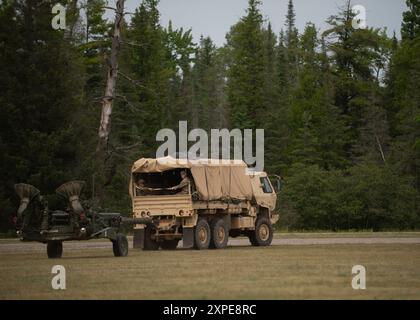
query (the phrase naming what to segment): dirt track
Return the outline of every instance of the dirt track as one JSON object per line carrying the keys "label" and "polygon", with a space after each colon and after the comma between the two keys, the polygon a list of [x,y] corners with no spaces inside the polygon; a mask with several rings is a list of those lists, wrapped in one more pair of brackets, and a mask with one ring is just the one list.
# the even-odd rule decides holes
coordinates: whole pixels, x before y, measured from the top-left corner
{"label": "dirt track", "polygon": [[[274,237],[272,244],[274,246],[290,246],[323,245],[360,244],[420,244],[420,236],[408,237],[391,236],[385,237],[366,236],[356,237],[337,237],[331,236],[315,237],[301,236],[295,235],[291,237]],[[44,244],[32,242],[21,242],[17,240],[0,240],[0,254],[20,254],[40,252],[45,252],[46,249]],[[111,242],[107,240],[93,240],[89,241],[72,241],[64,243],[64,250],[106,249],[111,249]],[[242,238],[232,239],[229,239],[229,246],[251,246],[247,238]],[[129,239],[130,249],[132,246],[132,239],[130,236]],[[180,242],[180,247],[182,247],[182,242]]]}

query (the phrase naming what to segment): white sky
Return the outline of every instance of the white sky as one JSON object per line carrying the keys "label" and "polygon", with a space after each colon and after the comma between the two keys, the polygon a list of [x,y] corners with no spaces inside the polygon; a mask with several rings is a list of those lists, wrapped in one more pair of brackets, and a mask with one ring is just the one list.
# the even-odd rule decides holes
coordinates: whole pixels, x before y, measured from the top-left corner
{"label": "white sky", "polygon": [[[192,28],[195,43],[199,41],[200,35],[210,36],[217,45],[221,46],[225,41],[225,36],[232,25],[238,21],[240,17],[244,15],[248,0],[160,0],[159,7],[161,15],[161,25],[166,26],[171,19],[174,27]],[[366,19],[368,27],[387,27],[389,35],[395,30],[399,38],[402,16],[402,12],[406,10],[405,0],[353,0],[353,5],[360,4],[366,8],[367,15]],[[344,4],[346,0],[294,0],[296,16],[296,23],[299,31],[303,31],[306,22],[313,22],[319,29],[323,30],[327,27],[325,21],[330,15],[338,13],[338,8]],[[264,17],[270,21],[274,31],[278,34],[284,25],[287,8],[288,0],[262,0],[263,4],[261,8]],[[126,0],[126,11],[131,12],[140,4],[142,0]],[[115,0],[108,0],[110,6],[115,6]],[[111,18],[113,13],[108,11],[106,17]]]}

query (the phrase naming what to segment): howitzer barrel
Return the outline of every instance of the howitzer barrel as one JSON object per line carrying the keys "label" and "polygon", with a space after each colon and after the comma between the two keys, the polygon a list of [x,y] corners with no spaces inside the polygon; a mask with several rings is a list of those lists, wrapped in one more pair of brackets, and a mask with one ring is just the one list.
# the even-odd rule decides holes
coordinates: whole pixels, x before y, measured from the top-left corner
{"label": "howitzer barrel", "polygon": [[137,224],[152,225],[154,226],[155,224],[152,218],[129,218],[123,217],[121,221],[122,223],[133,224]]}

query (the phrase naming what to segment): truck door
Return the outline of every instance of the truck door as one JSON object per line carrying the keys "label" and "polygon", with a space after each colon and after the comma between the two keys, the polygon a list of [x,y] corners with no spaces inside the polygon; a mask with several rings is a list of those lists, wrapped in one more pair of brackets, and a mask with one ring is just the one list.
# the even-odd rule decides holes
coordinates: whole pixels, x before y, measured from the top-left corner
{"label": "truck door", "polygon": [[260,206],[267,207],[271,210],[275,210],[276,200],[276,194],[274,189],[270,181],[267,176],[257,176],[253,178],[259,180],[255,181],[258,185],[258,186],[257,190],[254,190],[257,202]]}

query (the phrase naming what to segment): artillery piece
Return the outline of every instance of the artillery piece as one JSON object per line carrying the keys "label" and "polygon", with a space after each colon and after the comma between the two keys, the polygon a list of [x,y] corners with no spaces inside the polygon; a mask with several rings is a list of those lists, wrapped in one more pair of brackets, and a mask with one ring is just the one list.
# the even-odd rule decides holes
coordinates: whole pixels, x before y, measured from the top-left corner
{"label": "artillery piece", "polygon": [[151,218],[139,219],[133,219],[123,218],[120,213],[99,213],[83,206],[80,200],[80,195],[85,183],[82,181],[71,181],[62,185],[56,189],[56,193],[65,199],[68,204],[68,209],[64,210],[49,210],[47,201],[43,197],[38,189],[31,185],[21,183],[15,185],[15,189],[21,200],[19,208],[17,212],[17,233],[21,238],[22,241],[35,241],[47,244],[47,254],[49,258],[60,258],[62,255],[63,247],[62,242],[73,240],[86,240],[102,238],[107,238],[112,242],[114,257],[125,256],[128,254],[128,244],[127,237],[120,231],[122,223],[128,223],[135,224],[139,223],[148,225],[153,224]]}

